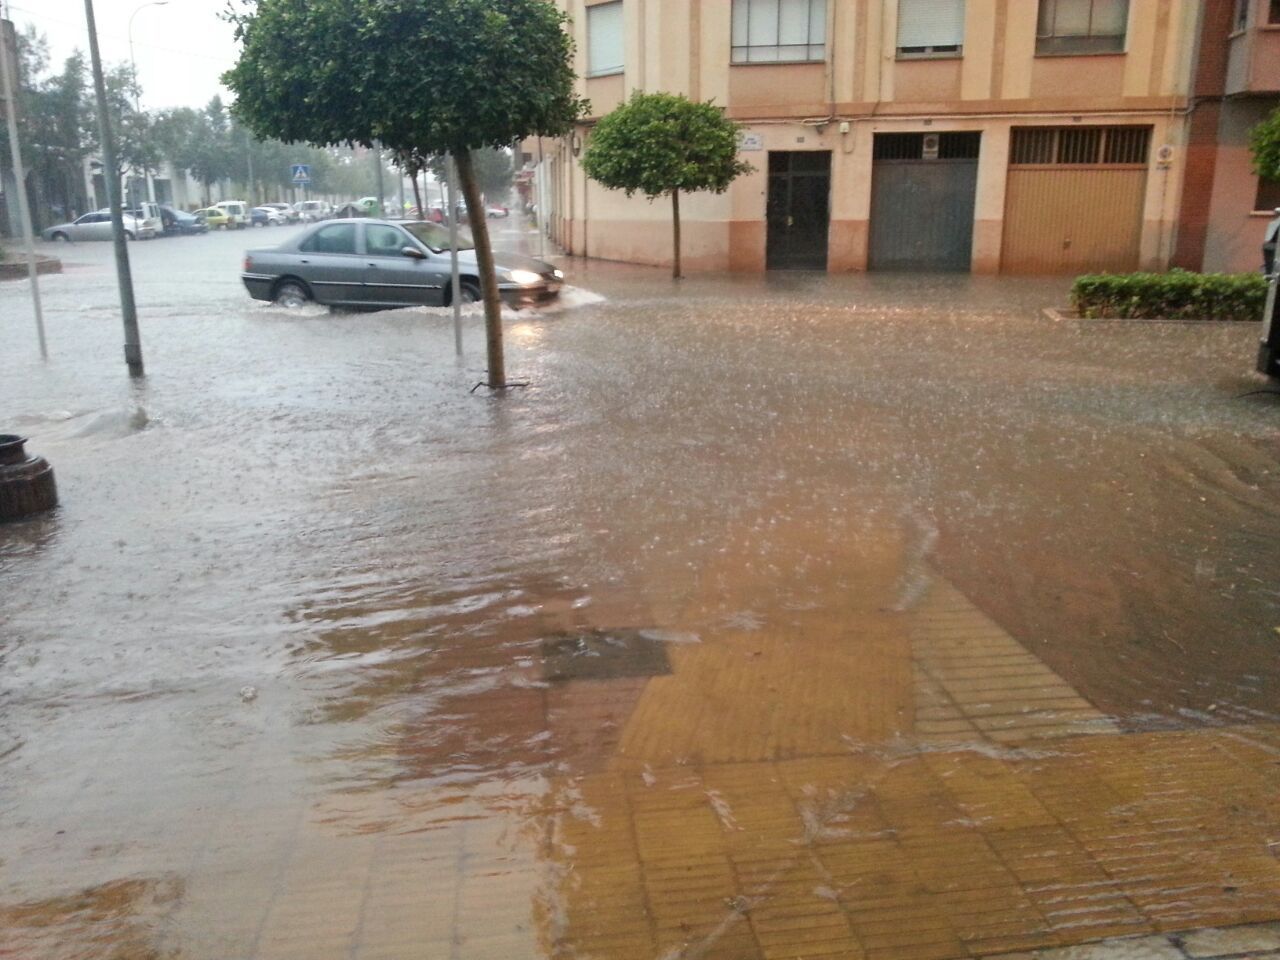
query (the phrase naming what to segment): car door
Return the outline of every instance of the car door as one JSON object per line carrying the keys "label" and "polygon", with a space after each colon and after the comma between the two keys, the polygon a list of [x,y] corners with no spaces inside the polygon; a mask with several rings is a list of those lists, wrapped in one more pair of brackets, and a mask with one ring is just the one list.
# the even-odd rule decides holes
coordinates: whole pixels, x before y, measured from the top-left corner
{"label": "car door", "polygon": [[323,303],[360,303],[364,298],[363,285],[365,260],[358,252],[358,223],[347,222],[327,225],[306,237],[299,245],[294,272],[309,285],[316,300]]}
{"label": "car door", "polygon": [[364,228],[365,255],[364,260],[365,297],[370,302],[411,305],[439,305],[443,303],[443,283],[432,261],[424,257],[411,257],[402,253],[405,248],[420,249],[419,245],[400,227],[383,224],[366,224]]}
{"label": "car door", "polygon": [[[110,222],[107,214],[96,212],[84,214],[72,224],[70,229],[71,239],[76,241],[110,239]],[[105,222],[106,228],[102,228]]]}

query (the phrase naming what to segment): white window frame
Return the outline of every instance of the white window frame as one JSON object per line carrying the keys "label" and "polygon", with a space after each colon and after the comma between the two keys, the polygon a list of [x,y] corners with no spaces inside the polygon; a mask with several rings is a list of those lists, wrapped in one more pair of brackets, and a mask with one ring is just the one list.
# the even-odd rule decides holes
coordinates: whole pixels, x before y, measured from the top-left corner
{"label": "white window frame", "polygon": [[1250,12],[1251,0],[1235,0],[1235,4],[1232,17],[1232,24],[1230,30],[1231,34],[1241,32],[1247,29],[1250,17]]}
{"label": "white window frame", "polygon": [[[826,58],[826,37],[827,3],[836,0],[732,0],[731,19],[731,64],[791,63],[824,62]],[[783,9],[790,8],[793,17],[803,10],[805,28],[802,42],[799,35],[785,35]]]}
{"label": "white window frame", "polygon": [[[963,56],[966,6],[965,0],[898,0],[898,24],[897,57],[902,59],[953,58]],[[925,11],[931,6],[939,9],[931,15]],[[904,37],[904,28],[909,32]]]}
{"label": "white window frame", "polygon": [[[1129,31],[1129,22],[1132,11],[1132,0],[1040,0],[1037,15],[1037,35],[1036,54],[1052,56],[1062,55],[1121,54],[1126,53]],[[1058,4],[1089,2],[1090,31],[1084,34],[1048,33],[1041,32],[1040,25],[1047,8],[1055,21]],[[1098,4],[1117,2],[1124,4],[1124,27],[1120,33],[1106,32],[1093,33],[1092,23]],[[1118,40],[1118,46],[1105,42]]]}
{"label": "white window frame", "polygon": [[[586,77],[591,78],[624,74],[625,66],[625,16],[623,0],[610,0],[610,2],[592,4],[586,8],[587,42],[587,68]],[[602,19],[609,16],[616,17],[617,36],[616,41],[616,50],[606,49],[600,37],[595,36],[595,31],[601,29],[600,24],[606,22]]]}

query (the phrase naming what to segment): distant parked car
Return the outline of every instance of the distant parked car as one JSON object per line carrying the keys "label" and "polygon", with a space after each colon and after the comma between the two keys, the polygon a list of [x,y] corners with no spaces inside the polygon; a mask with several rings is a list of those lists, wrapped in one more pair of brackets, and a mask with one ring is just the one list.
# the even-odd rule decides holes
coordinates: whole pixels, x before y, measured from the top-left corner
{"label": "distant parked car", "polygon": [[220,201],[213,206],[223,211],[228,218],[227,228],[244,229],[251,225],[251,217],[249,205],[244,201]]}
{"label": "distant parked car", "polygon": [[485,209],[487,218],[507,218],[510,214],[509,208],[495,204],[488,204]]}
{"label": "distant parked car", "polygon": [[216,207],[211,207],[195,211],[193,215],[203,218],[209,229],[227,228],[230,223],[230,217],[222,210]]}
{"label": "distant parked car", "polygon": [[[320,223],[275,248],[247,251],[241,278],[252,297],[292,307],[313,300],[321,304],[378,307],[400,307],[412,305],[443,305],[450,302],[451,272],[448,229],[429,222],[356,219]],[[508,304],[518,305],[557,297],[563,282],[563,273],[547,263],[519,255],[495,254],[499,293]],[[459,238],[462,302],[475,302],[481,297],[476,256],[468,238]]]}
{"label": "distant parked car", "polygon": [[341,219],[364,218],[369,216],[369,212],[357,203],[344,203],[332,211],[330,215],[330,219]]}
{"label": "distant parked car", "polygon": [[327,201],[311,200],[305,200],[297,202],[294,207],[303,222],[315,222],[326,219],[330,216],[331,209]]}
{"label": "distant parked car", "polygon": [[[111,240],[113,236],[110,212],[104,209],[85,214],[74,221],[49,227],[41,233],[42,239],[50,241],[74,241]],[[156,236],[155,227],[143,220],[126,213],[122,215],[126,239],[147,239]]]}
{"label": "distant parked car", "polygon": [[286,222],[291,223],[299,222],[300,216],[298,213],[290,204],[281,202],[270,202],[262,205],[262,206],[276,210],[283,216]]}
{"label": "distant parked car", "polygon": [[209,227],[203,217],[160,205],[162,229],[164,235],[187,235],[208,233]]}
{"label": "distant parked car", "polygon": [[135,207],[124,210],[124,212],[144,224],[138,235],[140,239],[158,236],[162,235],[163,229],[160,206],[155,203],[148,201],[142,201]]}
{"label": "distant parked car", "polygon": [[252,208],[250,214],[252,226],[261,226],[284,225],[286,221],[282,213],[274,208],[263,206]]}

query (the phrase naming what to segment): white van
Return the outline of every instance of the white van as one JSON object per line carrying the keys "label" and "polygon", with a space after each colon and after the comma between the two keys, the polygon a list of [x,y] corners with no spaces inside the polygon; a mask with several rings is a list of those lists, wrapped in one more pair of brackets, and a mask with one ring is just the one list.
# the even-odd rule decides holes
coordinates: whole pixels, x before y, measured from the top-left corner
{"label": "white van", "polygon": [[243,229],[249,226],[251,221],[251,216],[248,204],[244,201],[222,201],[212,205],[223,212],[228,216],[227,229]]}
{"label": "white van", "polygon": [[327,201],[313,200],[307,200],[294,203],[294,209],[299,215],[303,222],[314,222],[327,219],[332,211],[330,205]]}

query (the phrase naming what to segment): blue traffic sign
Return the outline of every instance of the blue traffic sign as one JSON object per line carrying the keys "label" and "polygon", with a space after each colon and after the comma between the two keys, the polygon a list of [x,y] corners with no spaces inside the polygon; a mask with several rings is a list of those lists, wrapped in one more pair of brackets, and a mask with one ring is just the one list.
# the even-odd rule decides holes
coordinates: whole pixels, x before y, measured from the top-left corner
{"label": "blue traffic sign", "polygon": [[310,168],[308,164],[292,164],[292,180],[296,183],[308,183],[310,180]]}

